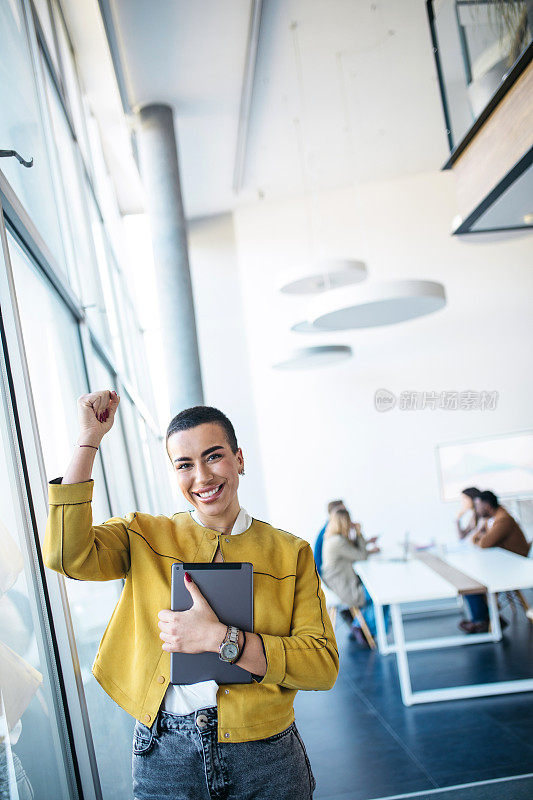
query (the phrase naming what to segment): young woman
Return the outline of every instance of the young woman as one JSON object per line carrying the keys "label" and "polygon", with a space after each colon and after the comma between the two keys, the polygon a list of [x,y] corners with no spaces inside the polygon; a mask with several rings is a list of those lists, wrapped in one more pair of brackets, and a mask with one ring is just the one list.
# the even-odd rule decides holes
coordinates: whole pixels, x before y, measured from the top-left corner
{"label": "young woman", "polygon": [[473,534],[476,532],[481,520],[477,513],[474,502],[475,498],[480,496],[480,491],[475,487],[468,487],[463,490],[461,494],[462,504],[456,520],[457,531],[460,539],[466,538],[469,534]]}
{"label": "young woman", "polygon": [[[167,450],[180,490],[193,507],[191,512],[155,516],[135,511],[93,526],[91,506],[93,486],[92,467],[101,439],[111,429],[120,400],[114,391],[102,390],[78,398],[80,432],[75,451],[64,477],[49,481],[49,512],[43,549],[44,562],[51,569],[78,580],[125,579],[122,594],[101,641],[93,666],[93,674],[109,696],[136,719],[133,737],[132,769],[134,800],[275,799],[311,798],[316,785],[305,749],[294,721],[293,700],[298,689],[326,690],[332,688],[339,670],[338,652],[310,546],[306,541],[254,518],[241,508],[238,499],[239,476],[244,474],[244,458],[231,423],[218,409],[200,406],[182,411],[171,422],[167,431]],[[187,612],[170,611],[171,564],[175,562],[248,561],[254,565],[254,631],[239,631],[220,622],[193,581],[184,579],[194,604]],[[224,686],[208,680],[189,686],[170,685],[170,652],[212,652],[252,673],[254,682]],[[237,642],[237,653],[228,658],[227,642]]]}
{"label": "young woman", "polygon": [[[326,528],[324,539],[322,577],[325,584],[336,593],[346,606],[360,608],[372,635],[376,636],[376,626],[374,609],[371,597],[353,568],[353,562],[367,559],[369,552],[380,552],[378,547],[367,548],[368,543],[375,544],[375,538],[367,541],[363,537],[359,523],[352,523],[349,512],[345,508],[334,511]],[[351,635],[362,647],[369,647],[359,625],[358,620],[353,620]],[[384,607],[385,624],[387,624],[389,611],[388,607]],[[356,534],[354,541],[350,539],[350,534],[353,529]]]}
{"label": "young woman", "polygon": [[355,541],[350,541],[350,533],[353,527],[349,513],[346,509],[337,509],[332,514],[325,531],[323,551],[323,566],[322,573],[324,581],[328,587],[332,589],[344,603],[350,607],[355,606],[360,607],[366,604],[365,592],[362,582],[353,569],[353,562],[367,559],[367,550],[365,541],[358,530]]}

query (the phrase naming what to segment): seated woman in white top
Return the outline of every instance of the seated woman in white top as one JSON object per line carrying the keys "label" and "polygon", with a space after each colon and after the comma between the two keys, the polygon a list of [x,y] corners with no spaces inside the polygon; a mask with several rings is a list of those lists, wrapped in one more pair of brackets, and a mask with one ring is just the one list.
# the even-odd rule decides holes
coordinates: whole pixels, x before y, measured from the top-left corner
{"label": "seated woman in white top", "polygon": [[[367,556],[366,542],[351,521],[349,513],[346,509],[337,509],[332,515],[324,535],[322,576],[325,584],[349,607],[357,607],[364,606],[366,602],[364,589],[360,579],[355,572],[352,565],[355,561],[366,560]],[[355,541],[350,540],[351,529],[357,531]]]}
{"label": "seated woman in white top", "polygon": [[[366,545],[375,543],[375,537],[366,541],[362,534],[360,524],[352,522],[347,509],[337,509],[332,515],[324,535],[322,575],[323,581],[350,609],[354,607],[360,608],[372,636],[376,636],[376,624],[373,603],[361,580],[353,568],[353,563],[360,560],[366,560],[370,553],[380,552],[376,545],[369,549]],[[364,647],[369,646],[361,631],[359,623],[356,618],[352,623],[351,637]],[[389,610],[387,605],[383,610],[386,626],[388,622]],[[353,540],[349,537],[352,531],[355,535]]]}

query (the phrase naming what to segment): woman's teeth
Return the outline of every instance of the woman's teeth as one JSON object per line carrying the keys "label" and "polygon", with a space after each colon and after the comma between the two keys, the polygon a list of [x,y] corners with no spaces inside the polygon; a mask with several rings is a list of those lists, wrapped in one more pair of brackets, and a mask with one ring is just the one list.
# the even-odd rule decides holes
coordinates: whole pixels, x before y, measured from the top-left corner
{"label": "woman's teeth", "polygon": [[216,487],[212,490],[206,492],[198,493],[196,494],[200,497],[204,499],[212,496],[220,490],[221,486],[220,484],[218,487]]}

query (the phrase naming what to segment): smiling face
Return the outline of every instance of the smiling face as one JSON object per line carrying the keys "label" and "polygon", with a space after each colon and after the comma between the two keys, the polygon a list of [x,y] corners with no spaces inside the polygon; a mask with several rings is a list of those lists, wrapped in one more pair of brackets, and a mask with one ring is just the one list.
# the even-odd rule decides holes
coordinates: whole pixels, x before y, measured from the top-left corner
{"label": "smiling face", "polygon": [[244,463],[241,448],[233,454],[223,427],[217,423],[212,422],[201,424],[187,430],[174,432],[168,439],[167,447],[182,495],[197,509],[200,517],[210,528],[218,524],[225,528],[233,524],[240,509],[237,494],[239,482],[239,473],[243,468]]}

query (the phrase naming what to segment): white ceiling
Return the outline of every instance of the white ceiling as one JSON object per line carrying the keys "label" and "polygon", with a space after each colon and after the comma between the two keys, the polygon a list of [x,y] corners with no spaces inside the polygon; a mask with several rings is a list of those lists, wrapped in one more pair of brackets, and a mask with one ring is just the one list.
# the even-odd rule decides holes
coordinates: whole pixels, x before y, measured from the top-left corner
{"label": "white ceiling", "polygon": [[112,0],[112,8],[130,102],[134,109],[150,103],[164,102],[174,106],[181,168],[185,212],[188,217],[204,216],[232,208],[234,198],[232,190],[240,104],[252,0],[128,0]]}
{"label": "white ceiling", "polygon": [[185,209],[189,219],[230,210],[239,202],[261,197],[270,198],[305,191],[346,186],[354,182],[381,179],[440,168],[448,153],[436,73],[424,0],[263,0],[263,11],[244,166],[243,188],[237,197],[233,190],[238,124],[252,2],[244,0],[110,0],[131,106],[164,101],[175,107]]}
{"label": "white ceiling", "polygon": [[343,186],[360,181],[375,180],[440,168],[447,155],[446,138],[424,0],[311,0],[268,0],[264,10],[246,162],[245,181],[247,187],[262,190],[266,195]]}

